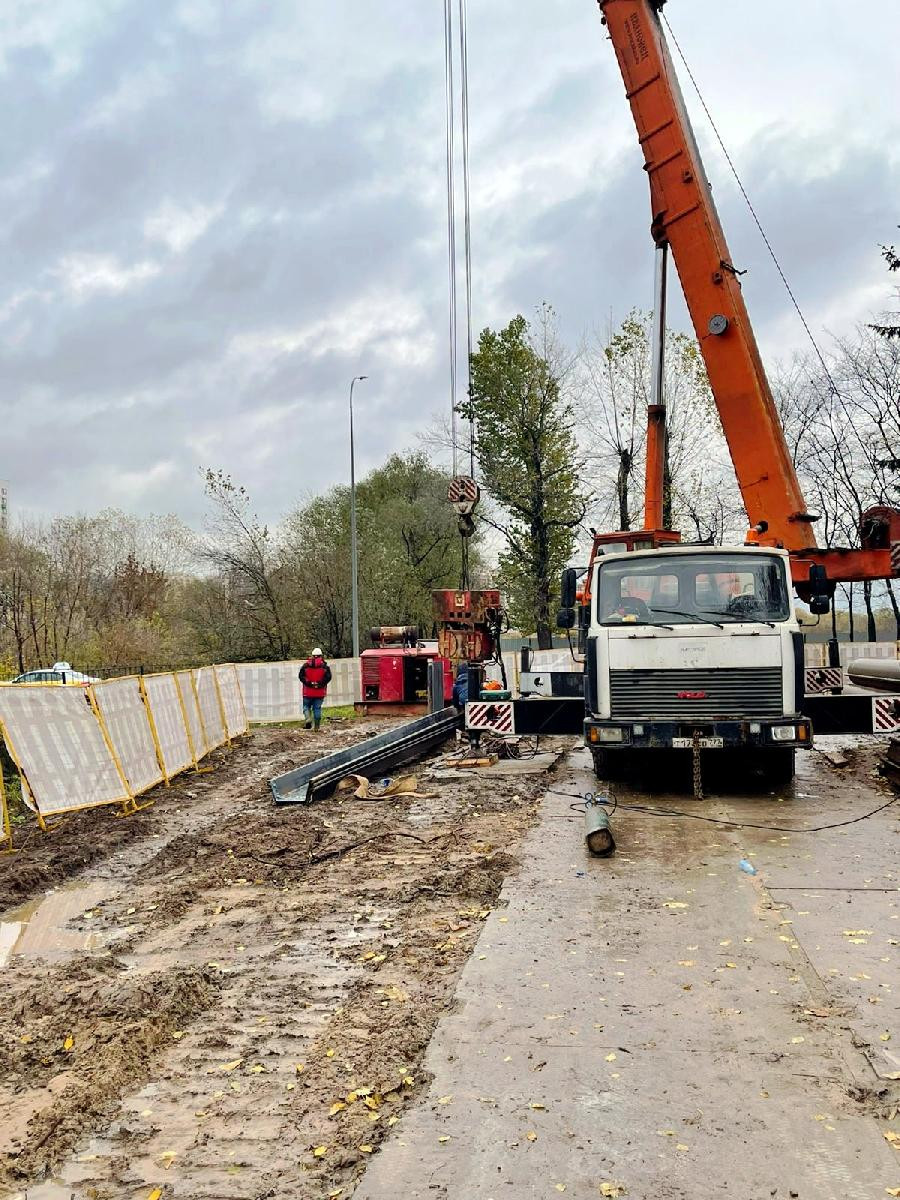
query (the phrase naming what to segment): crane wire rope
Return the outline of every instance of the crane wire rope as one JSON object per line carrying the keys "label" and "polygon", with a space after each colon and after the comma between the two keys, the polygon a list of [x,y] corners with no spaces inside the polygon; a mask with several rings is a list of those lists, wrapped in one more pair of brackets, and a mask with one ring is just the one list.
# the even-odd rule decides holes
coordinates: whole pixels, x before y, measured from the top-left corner
{"label": "crane wire rope", "polygon": [[454,108],[452,0],[444,0],[445,81],[446,107],[446,148],[449,297],[450,385],[451,417],[452,471],[456,477],[458,469],[457,423],[456,403],[457,387],[457,331],[455,204],[454,171]]}
{"label": "crane wire rope", "polygon": [[[472,311],[471,233],[470,210],[468,78],[467,57],[467,0],[459,0],[460,76],[462,137],[462,150],[466,307],[467,334],[466,379],[466,398],[471,402],[471,360],[473,352]],[[475,475],[475,427],[474,416],[469,417],[469,474],[473,479]]]}
{"label": "crane wire rope", "polygon": [[665,14],[659,14],[676,49],[701,105],[750,213],[794,307],[834,394],[840,394],[821,350],[813,334],[806,318],[746,190],[731,156],[726,146],[684,53]]}

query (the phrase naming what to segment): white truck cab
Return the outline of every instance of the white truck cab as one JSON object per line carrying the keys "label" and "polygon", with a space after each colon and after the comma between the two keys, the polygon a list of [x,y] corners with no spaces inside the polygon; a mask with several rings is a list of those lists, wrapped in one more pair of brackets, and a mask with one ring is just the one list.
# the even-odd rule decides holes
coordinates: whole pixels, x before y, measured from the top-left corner
{"label": "white truck cab", "polygon": [[590,583],[585,666],[585,736],[598,775],[609,775],[634,752],[665,748],[753,751],[758,764],[775,780],[793,776],[794,749],[812,746],[811,723],[799,714],[803,693],[803,637],[793,609],[788,553],[760,547],[667,547],[598,555]]}

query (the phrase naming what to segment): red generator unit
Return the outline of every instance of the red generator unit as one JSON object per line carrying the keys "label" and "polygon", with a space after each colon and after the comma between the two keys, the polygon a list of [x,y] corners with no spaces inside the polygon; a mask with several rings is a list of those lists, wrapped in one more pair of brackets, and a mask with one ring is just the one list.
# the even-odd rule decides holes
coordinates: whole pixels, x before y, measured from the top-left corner
{"label": "red generator unit", "polygon": [[437,642],[419,641],[417,627],[376,627],[369,632],[374,645],[360,654],[362,698],[355,708],[369,715],[416,715],[427,706],[428,663],[439,659],[443,664],[445,705],[452,704],[453,670],[451,662],[439,654]]}

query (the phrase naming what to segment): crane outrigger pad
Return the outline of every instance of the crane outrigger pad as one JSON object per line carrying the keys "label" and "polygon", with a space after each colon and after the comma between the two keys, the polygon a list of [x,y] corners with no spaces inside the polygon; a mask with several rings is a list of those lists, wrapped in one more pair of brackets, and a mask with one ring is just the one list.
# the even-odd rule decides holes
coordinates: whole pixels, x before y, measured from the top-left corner
{"label": "crane outrigger pad", "polygon": [[450,707],[379,734],[355,746],[344,749],[294,769],[268,781],[276,804],[308,803],[328,796],[342,778],[353,773],[367,777],[383,775],[396,767],[417,760],[449,738],[461,726],[461,714],[454,708]]}

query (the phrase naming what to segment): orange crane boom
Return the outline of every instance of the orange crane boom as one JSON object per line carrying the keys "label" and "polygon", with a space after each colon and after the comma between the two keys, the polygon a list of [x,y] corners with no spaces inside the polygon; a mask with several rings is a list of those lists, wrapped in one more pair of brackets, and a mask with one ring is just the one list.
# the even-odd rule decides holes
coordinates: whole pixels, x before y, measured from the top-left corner
{"label": "orange crane boom", "polygon": [[825,566],[830,582],[900,577],[900,511],[881,506],[863,515],[860,549],[818,549],[812,523],[785,439],[734,267],[689,120],[658,13],[666,0],[597,0],[615,50],[645,160],[650,186],[653,240],[671,249],[704,361],[750,524],[761,527],[760,543],[783,547],[791,552],[794,583],[805,583],[812,565]]}

